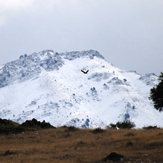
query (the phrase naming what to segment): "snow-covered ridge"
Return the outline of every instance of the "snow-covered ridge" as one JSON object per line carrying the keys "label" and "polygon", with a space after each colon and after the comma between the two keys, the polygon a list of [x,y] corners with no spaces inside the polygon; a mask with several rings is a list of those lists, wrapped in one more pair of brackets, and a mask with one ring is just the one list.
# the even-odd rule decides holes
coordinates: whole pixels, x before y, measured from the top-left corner
{"label": "snow-covered ridge", "polygon": [[106,61],[103,56],[96,51],[92,50],[79,52],[78,51],[74,52],[58,53],[51,50],[46,50],[38,53],[34,53],[30,55],[22,55],[18,60],[8,63],[1,67],[0,72],[0,118],[6,118],[21,123],[29,119],[35,118],[39,120],[45,120],[55,126],[70,125],[87,128],[104,127],[112,123],[116,123],[117,121],[130,120],[136,124],[136,127],[141,127],[149,125],[157,125],[163,127],[163,114],[155,110],[151,101],[148,99],[149,95],[150,89],[156,85],[158,77],[154,74],[141,75],[133,71],[127,71],[119,69]]}
{"label": "snow-covered ridge", "polygon": [[38,53],[34,53],[30,55],[24,54],[26,55],[21,55],[18,60],[13,61],[5,64],[0,70],[0,87],[3,87],[14,82],[15,81],[24,81],[29,79],[33,77],[37,77],[40,72],[41,72],[41,68],[42,68],[48,71],[57,70],[64,64],[64,59],[69,60],[73,60],[82,57],[86,56],[92,59],[96,56],[96,57],[103,58],[98,52],[93,50],[78,52],[77,51],[73,52],[59,53],[55,52],[55,54],[53,50],[45,50]]}

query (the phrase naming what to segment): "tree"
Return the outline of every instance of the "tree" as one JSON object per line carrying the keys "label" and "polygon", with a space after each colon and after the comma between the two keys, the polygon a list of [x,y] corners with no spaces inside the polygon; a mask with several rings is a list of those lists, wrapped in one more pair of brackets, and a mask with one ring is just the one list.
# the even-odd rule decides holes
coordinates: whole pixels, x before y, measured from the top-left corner
{"label": "tree", "polygon": [[158,80],[160,81],[157,86],[151,89],[150,92],[150,98],[153,102],[154,103],[154,107],[157,108],[155,109],[161,111],[159,112],[163,111],[163,72],[161,72],[161,73]]}

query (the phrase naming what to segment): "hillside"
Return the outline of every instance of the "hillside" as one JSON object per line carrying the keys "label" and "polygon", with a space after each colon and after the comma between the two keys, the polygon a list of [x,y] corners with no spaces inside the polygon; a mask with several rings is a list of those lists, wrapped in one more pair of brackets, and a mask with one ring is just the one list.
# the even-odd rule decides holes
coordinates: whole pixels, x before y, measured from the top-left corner
{"label": "hillside", "polygon": [[105,127],[111,123],[115,123],[119,121],[130,120],[135,123],[137,128],[152,125],[163,127],[163,114],[155,110],[152,103],[148,98],[150,89],[157,84],[157,76],[153,74],[140,75],[134,71],[127,71],[119,69],[106,61],[103,56],[96,51],[92,50],[79,52],[74,52],[58,53],[51,50],[46,50],[41,52],[28,55],[23,55],[17,60],[7,63],[0,68],[0,118],[10,119],[16,122],[21,123],[29,119],[35,118],[40,121],[44,120],[50,123],[54,126],[61,126],[65,125],[70,126],[74,126],[82,128],[88,128]]}
{"label": "hillside", "polygon": [[[62,127],[63,128],[51,129],[47,129],[29,132],[30,131],[19,134],[0,135],[0,142],[1,146],[0,151],[0,162],[6,163],[10,162],[11,163],[19,162],[28,163],[61,163],[104,163],[108,162],[113,163],[113,162],[130,163],[138,163],[142,162],[147,163],[163,163],[163,129],[129,130],[124,129],[120,130],[113,130],[109,129],[100,131],[102,130],[81,129]],[[123,156],[123,157],[119,159],[116,157],[107,157],[114,152]]]}

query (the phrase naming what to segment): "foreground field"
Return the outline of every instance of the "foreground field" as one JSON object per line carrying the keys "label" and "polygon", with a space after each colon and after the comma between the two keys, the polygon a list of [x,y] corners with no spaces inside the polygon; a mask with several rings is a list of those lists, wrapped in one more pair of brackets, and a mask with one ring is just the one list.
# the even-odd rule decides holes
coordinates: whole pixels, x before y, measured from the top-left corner
{"label": "foreground field", "polygon": [[[101,161],[105,158],[112,152],[115,152],[124,156],[125,157],[118,162],[134,162],[141,163],[139,162],[147,163],[163,163],[163,129],[156,129],[136,130],[132,129],[128,130],[127,129],[113,130],[109,129],[103,130],[77,129],[64,127],[66,128],[47,129],[35,131],[29,131],[19,134],[0,135],[0,163],[52,163],[92,163],[101,163],[106,161]],[[115,162],[111,160],[107,162]]]}

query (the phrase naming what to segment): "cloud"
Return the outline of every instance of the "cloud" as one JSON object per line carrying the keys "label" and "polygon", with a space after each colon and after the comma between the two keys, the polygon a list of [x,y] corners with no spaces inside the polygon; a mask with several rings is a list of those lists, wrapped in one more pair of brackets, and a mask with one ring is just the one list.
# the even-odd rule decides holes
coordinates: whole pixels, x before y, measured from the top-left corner
{"label": "cloud", "polygon": [[24,1],[20,0],[4,0],[6,1],[2,0],[0,2],[0,7],[6,10],[15,9],[15,10],[19,9],[23,7],[23,8],[31,5],[34,1],[35,0],[22,0]]}
{"label": "cloud", "polygon": [[0,25],[1,25],[5,24],[6,20],[11,17],[13,16],[11,15],[21,12],[23,10],[25,10],[32,6],[32,4],[36,1],[34,0],[0,0]]}
{"label": "cloud", "polygon": [[155,1],[151,0],[125,0],[121,1],[117,0],[0,0],[0,44],[4,46],[0,46],[1,57],[0,64],[16,59],[21,54],[25,53],[29,54],[35,51],[39,51],[45,49],[51,49],[56,50],[59,52],[77,50],[83,50],[94,49],[99,51],[107,60],[124,69],[136,69],[139,71],[147,72],[149,68],[158,67],[157,71],[161,69],[162,64],[153,63],[151,67],[151,61],[161,62],[163,58],[162,52],[163,48],[161,44],[163,41],[163,1],[159,0]]}
{"label": "cloud", "polygon": [[83,4],[86,4],[81,1],[71,0],[34,0],[0,0],[0,25],[4,25],[9,19],[14,17],[16,15],[23,15],[25,12],[29,14],[43,15],[49,13],[54,13],[54,12],[59,15],[66,15],[68,12],[69,16],[70,14],[76,12],[81,11],[80,9]]}

